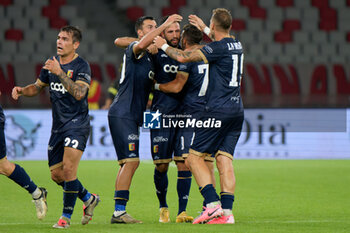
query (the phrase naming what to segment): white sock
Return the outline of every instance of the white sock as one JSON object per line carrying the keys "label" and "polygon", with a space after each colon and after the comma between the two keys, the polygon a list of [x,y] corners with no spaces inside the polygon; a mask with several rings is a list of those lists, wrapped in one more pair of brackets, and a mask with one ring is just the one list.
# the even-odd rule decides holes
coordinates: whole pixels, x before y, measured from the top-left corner
{"label": "white sock", "polygon": [[123,210],[125,211],[114,211],[114,216],[117,217],[125,213],[127,211]]}
{"label": "white sock", "polygon": [[37,187],[33,193],[31,193],[33,199],[38,199],[42,193],[42,191]]}
{"label": "white sock", "polygon": [[233,210],[227,209],[223,209],[223,215],[225,216],[229,216],[233,214],[232,211]]}

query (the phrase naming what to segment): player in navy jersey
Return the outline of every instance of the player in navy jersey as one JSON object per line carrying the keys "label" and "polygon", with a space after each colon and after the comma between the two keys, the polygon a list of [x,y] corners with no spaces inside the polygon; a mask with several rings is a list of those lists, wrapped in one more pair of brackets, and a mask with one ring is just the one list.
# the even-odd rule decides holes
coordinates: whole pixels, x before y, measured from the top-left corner
{"label": "player in navy jersey", "polygon": [[[161,84],[157,83],[155,85],[155,89],[160,90],[166,93],[178,93],[183,90],[184,94],[182,101],[182,114],[186,116],[185,120],[199,119],[204,109],[206,101],[204,92],[207,88],[209,79],[209,65],[202,61],[198,62],[193,62],[181,64],[180,63],[176,77],[173,81]],[[186,51],[190,51],[204,47],[200,43],[202,39],[202,32],[195,26],[189,24],[184,26],[181,38],[181,47]],[[181,143],[180,147],[183,158],[187,158],[193,138],[194,127],[185,127],[178,130]],[[210,155],[204,159],[211,172],[212,182],[215,186],[214,168],[213,164],[214,158]]]}
{"label": "player in navy jersey", "polygon": [[108,118],[110,130],[120,166],[116,180],[115,187],[115,210],[112,216],[111,223],[141,223],[141,221],[135,219],[126,213],[126,204],[129,199],[129,190],[133,176],[139,164],[139,128],[142,124],[143,120],[143,113],[146,109],[147,102],[153,81],[154,73],[153,65],[151,56],[145,50],[151,45],[154,38],[173,22],[182,20],[181,16],[174,14],[167,19],[162,25],[157,28],[154,18],[145,16],[138,19],[135,25],[135,29],[138,35],[139,42],[135,41],[130,44],[126,49],[123,60],[123,65],[121,73],[120,84],[118,93],[111,106],[108,114]]}
{"label": "player in navy jersey", "polygon": [[44,65],[36,82],[25,87],[14,87],[12,91],[12,96],[16,101],[21,95],[30,97],[39,94],[42,89],[49,85],[50,98],[52,105],[52,113],[53,121],[51,135],[48,147],[48,157],[52,180],[64,188],[63,213],[59,220],[53,227],[56,228],[68,228],[77,197],[79,197],[84,203],[84,213],[81,222],[83,225],[87,224],[93,215],[93,211],[99,202],[99,196],[88,192],[82,185],[77,177],[77,173],[78,165],[86,145],[90,131],[87,96],[91,79],[91,71],[88,63],[76,53],[82,38],[81,32],[78,28],[70,26],[66,26],[60,29],[57,39],[57,55],[47,60]]}
{"label": "player in navy jersey", "polygon": [[35,204],[36,208],[37,217],[41,220],[45,218],[47,210],[47,201],[46,203],[47,192],[45,188],[39,187],[35,184],[23,168],[19,165],[11,162],[7,159],[6,152],[6,144],[4,131],[5,125],[5,116],[2,108],[0,104],[0,174],[7,176],[8,178],[12,180],[26,190],[31,194]]}
{"label": "player in navy jersey", "polygon": [[[186,210],[191,182],[191,173],[184,163],[179,146],[180,139],[176,128],[169,128],[167,129],[151,129],[151,149],[152,157],[156,166],[154,173],[154,181],[156,189],[156,193],[159,201],[160,209],[160,213],[159,222],[165,223],[170,222],[170,215],[166,199],[168,184],[168,180],[167,173],[169,164],[172,160],[173,153],[178,171],[177,188],[179,204],[178,215],[175,222],[191,222],[194,217],[187,215]],[[169,58],[162,50],[152,51],[155,74],[155,80],[160,83],[164,83],[174,80],[176,75],[179,63],[173,59]],[[157,112],[158,111],[163,114],[175,114],[180,113],[181,105],[181,95],[169,93],[167,94],[156,90],[154,93],[151,107],[151,111]],[[167,42],[171,46],[178,47],[180,38],[180,27],[179,22],[174,22],[163,31],[161,35]],[[123,48],[137,39],[130,37],[123,37],[115,39],[115,45],[119,47]],[[168,18],[164,17],[162,23]]]}
{"label": "player in navy jersey", "polygon": [[[218,128],[199,128],[195,130],[195,136],[187,160],[189,166],[196,179],[198,185],[207,205],[205,211],[193,222],[194,224],[207,222],[211,224],[217,224],[234,223],[234,218],[232,212],[232,205],[234,200],[235,178],[232,162],[235,147],[241,132],[244,115],[243,106],[240,94],[240,83],[242,75],[243,59],[243,49],[241,43],[229,34],[231,28],[232,18],[228,10],[222,8],[214,9],[211,19],[210,28],[206,28],[205,32],[215,41],[199,49],[192,51],[184,51],[170,47],[166,43],[163,39],[159,37],[155,40],[158,48],[162,48],[169,56],[181,62],[186,62],[203,61],[209,64],[209,83],[206,93],[206,102],[205,110],[201,118],[202,120],[215,119],[220,123]],[[203,158],[205,155],[214,153],[216,157],[218,170],[220,175],[221,197],[221,204],[212,183],[210,171],[206,165]],[[196,20],[197,16],[190,16],[190,22]],[[202,24],[201,28],[205,28]]]}

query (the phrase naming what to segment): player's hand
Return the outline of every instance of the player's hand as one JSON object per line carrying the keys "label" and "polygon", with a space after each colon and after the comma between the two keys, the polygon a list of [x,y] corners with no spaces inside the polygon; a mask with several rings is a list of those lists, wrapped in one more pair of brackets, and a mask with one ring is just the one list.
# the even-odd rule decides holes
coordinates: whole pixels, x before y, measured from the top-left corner
{"label": "player's hand", "polygon": [[12,89],[12,97],[14,100],[18,100],[18,99],[22,94],[22,87],[16,86]]}
{"label": "player's hand", "polygon": [[153,42],[159,50],[162,46],[163,45],[166,43],[166,40],[163,38],[159,36],[157,36],[153,41]]}
{"label": "player's hand", "polygon": [[206,27],[206,26],[202,19],[195,15],[189,15],[188,19],[190,23],[191,24],[195,26],[200,30],[203,32],[205,27]]}
{"label": "player's hand", "polygon": [[46,61],[44,66],[43,67],[44,69],[49,70],[52,74],[59,75],[62,71],[62,70],[58,61],[54,56],[53,59],[49,59]]}
{"label": "player's hand", "polygon": [[158,53],[158,49],[156,45],[155,44],[151,44],[147,49],[147,51],[153,55]]}
{"label": "player's hand", "polygon": [[166,21],[163,23],[167,26],[170,26],[172,23],[177,22],[181,22],[182,20],[182,16],[177,14],[172,14],[174,15],[170,15]]}

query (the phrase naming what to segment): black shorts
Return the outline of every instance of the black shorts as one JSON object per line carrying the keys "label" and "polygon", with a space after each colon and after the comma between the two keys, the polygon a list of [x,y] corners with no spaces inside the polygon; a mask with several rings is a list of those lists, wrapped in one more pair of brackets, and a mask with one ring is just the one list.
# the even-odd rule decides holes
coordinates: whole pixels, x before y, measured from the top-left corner
{"label": "black shorts", "polygon": [[49,141],[48,152],[48,163],[51,171],[52,170],[62,165],[64,152],[64,147],[69,147],[77,149],[83,151],[85,150],[88,139],[90,132],[90,128],[85,128],[81,129],[71,129],[64,132],[56,133],[52,133]]}
{"label": "black shorts", "polygon": [[139,161],[139,126],[136,121],[123,118],[114,117],[112,116],[108,116],[109,126],[113,142],[117,156],[119,164],[123,164],[130,161]]}
{"label": "black shorts", "polygon": [[215,128],[214,127],[208,128],[196,128],[193,143],[190,149],[190,153],[195,154],[199,156],[207,156],[211,154],[217,155],[219,153],[224,155],[232,159],[235,149],[237,143],[241,133],[244,116],[243,114],[231,116],[220,114],[215,114],[207,113],[201,118],[203,121],[209,118],[214,118],[221,121],[221,128]]}

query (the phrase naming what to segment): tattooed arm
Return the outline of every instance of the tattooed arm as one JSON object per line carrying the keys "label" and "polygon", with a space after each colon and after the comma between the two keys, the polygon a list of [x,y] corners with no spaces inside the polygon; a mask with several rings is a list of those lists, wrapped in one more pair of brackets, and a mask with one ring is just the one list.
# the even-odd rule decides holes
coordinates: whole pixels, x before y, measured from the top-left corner
{"label": "tattooed arm", "polygon": [[[203,57],[200,55],[202,54],[199,49],[194,50],[190,51],[185,51],[175,48],[168,46],[165,52],[168,55],[173,59],[178,61],[182,63],[193,62],[203,61]],[[158,48],[162,48],[163,45],[167,43],[166,42],[162,37],[159,36],[154,39],[154,42]]]}
{"label": "tattooed arm", "polygon": [[12,98],[16,100],[22,95],[28,97],[37,96],[35,95],[39,94],[44,87],[48,86],[49,85],[43,82],[39,79],[37,79],[35,83],[25,86],[27,87],[23,87],[15,86],[12,90]]}
{"label": "tattooed arm", "polygon": [[79,81],[79,80],[75,82],[70,79],[62,70],[61,72],[58,76],[61,82],[66,89],[75,99],[79,101],[83,99],[86,95],[89,88],[89,85],[86,83],[82,81]]}
{"label": "tattooed arm", "polygon": [[61,68],[59,64],[59,63],[55,57],[54,56],[52,61],[52,59],[48,59],[45,63],[44,67],[43,68],[48,70],[52,73],[58,76],[61,82],[65,88],[75,99],[79,101],[83,99],[87,93],[89,86],[88,84],[82,81],[73,82],[64,72]]}

